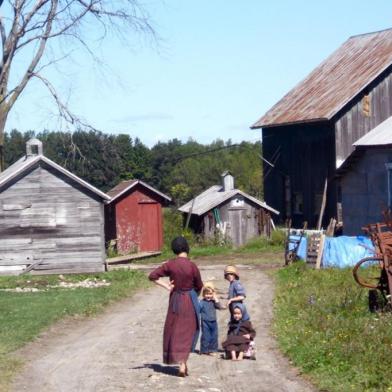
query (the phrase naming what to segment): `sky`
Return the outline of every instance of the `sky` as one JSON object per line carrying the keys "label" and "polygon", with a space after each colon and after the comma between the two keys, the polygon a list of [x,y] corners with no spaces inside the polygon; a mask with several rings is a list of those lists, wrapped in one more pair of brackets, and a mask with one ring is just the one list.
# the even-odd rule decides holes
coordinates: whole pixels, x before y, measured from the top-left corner
{"label": "sky", "polygon": [[[47,75],[73,112],[96,128],[108,133],[127,133],[150,147],[158,142],[176,138],[185,142],[190,138],[204,144],[220,139],[236,142],[260,140],[260,131],[250,129],[251,125],[330,54],[351,36],[392,27],[392,2],[388,0],[359,1],[347,0],[312,1],[298,0],[294,1],[286,0],[264,1],[258,0],[149,0],[144,3],[159,38],[157,44],[147,37],[129,36],[129,44],[110,35],[104,43],[91,42],[93,53],[101,60],[100,64],[91,60],[90,56],[77,50],[47,71]],[[36,131],[64,129],[64,125],[59,122],[53,101],[39,82],[33,82],[27,88],[11,112],[5,130]],[[94,38],[94,33],[90,32],[87,37]]]}

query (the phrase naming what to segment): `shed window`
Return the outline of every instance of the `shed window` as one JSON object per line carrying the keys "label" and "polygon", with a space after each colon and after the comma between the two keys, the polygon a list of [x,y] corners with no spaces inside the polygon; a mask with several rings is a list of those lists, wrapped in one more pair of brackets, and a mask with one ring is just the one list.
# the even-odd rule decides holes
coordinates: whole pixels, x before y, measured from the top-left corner
{"label": "shed window", "polygon": [[385,164],[387,171],[387,177],[388,195],[388,206],[390,210],[392,207],[392,162]]}

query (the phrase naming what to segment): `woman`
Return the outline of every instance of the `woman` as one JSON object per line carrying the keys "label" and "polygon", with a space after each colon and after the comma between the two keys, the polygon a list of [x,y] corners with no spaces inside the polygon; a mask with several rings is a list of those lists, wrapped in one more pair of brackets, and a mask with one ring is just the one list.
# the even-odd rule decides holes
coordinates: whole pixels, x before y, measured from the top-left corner
{"label": "woman", "polygon": [[[194,348],[198,336],[199,322],[198,295],[202,289],[203,285],[198,267],[188,259],[189,245],[184,237],[178,237],[173,240],[171,245],[173,252],[178,256],[168,261],[150,273],[149,279],[170,292],[169,305],[164,328],[163,345],[163,360],[165,364],[180,364],[178,376],[183,377],[188,374],[187,365],[189,354]],[[159,279],[163,277],[169,277],[169,282]]]}

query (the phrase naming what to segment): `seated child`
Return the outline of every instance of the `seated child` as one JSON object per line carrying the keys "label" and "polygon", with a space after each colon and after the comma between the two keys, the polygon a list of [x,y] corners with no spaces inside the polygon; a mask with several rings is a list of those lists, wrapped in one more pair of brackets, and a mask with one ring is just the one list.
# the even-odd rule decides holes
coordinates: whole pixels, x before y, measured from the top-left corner
{"label": "seated child", "polygon": [[216,309],[225,309],[219,302],[213,284],[208,282],[203,286],[202,293],[203,298],[200,302],[201,331],[200,354],[205,354],[214,355],[218,350],[218,328],[216,314]]}
{"label": "seated child", "polygon": [[242,360],[244,356],[244,352],[248,350],[250,342],[255,338],[256,332],[253,327],[250,321],[243,319],[243,305],[238,303],[234,307],[231,320],[228,325],[228,330],[227,339],[221,344],[226,353],[226,358],[230,358],[234,361],[238,361]]}
{"label": "seated child", "polygon": [[[230,285],[229,286],[229,292],[227,305],[229,308],[232,317],[235,304],[242,304],[246,296],[246,292],[239,279],[239,272],[235,266],[227,265],[224,271],[224,275],[225,279],[229,281]],[[243,312],[243,320],[249,320],[250,317],[244,305]]]}

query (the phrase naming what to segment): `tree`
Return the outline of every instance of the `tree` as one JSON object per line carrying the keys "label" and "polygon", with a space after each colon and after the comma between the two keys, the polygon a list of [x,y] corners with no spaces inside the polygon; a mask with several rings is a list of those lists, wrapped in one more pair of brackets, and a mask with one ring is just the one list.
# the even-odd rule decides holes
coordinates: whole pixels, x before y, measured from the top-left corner
{"label": "tree", "polygon": [[0,141],[0,172],[4,167],[4,131],[7,117],[23,91],[32,79],[40,81],[55,101],[60,116],[68,122],[78,127],[87,125],[76,115],[70,111],[67,105],[61,98],[53,83],[45,75],[45,71],[48,67],[64,60],[65,56],[49,58],[43,55],[48,52],[49,44],[58,42],[62,39],[66,39],[81,47],[94,57],[87,31],[99,31],[99,38],[103,40],[115,33],[125,38],[132,32],[142,33],[154,37],[154,31],[150,24],[148,16],[138,0],[9,0],[1,5],[0,14]]}

